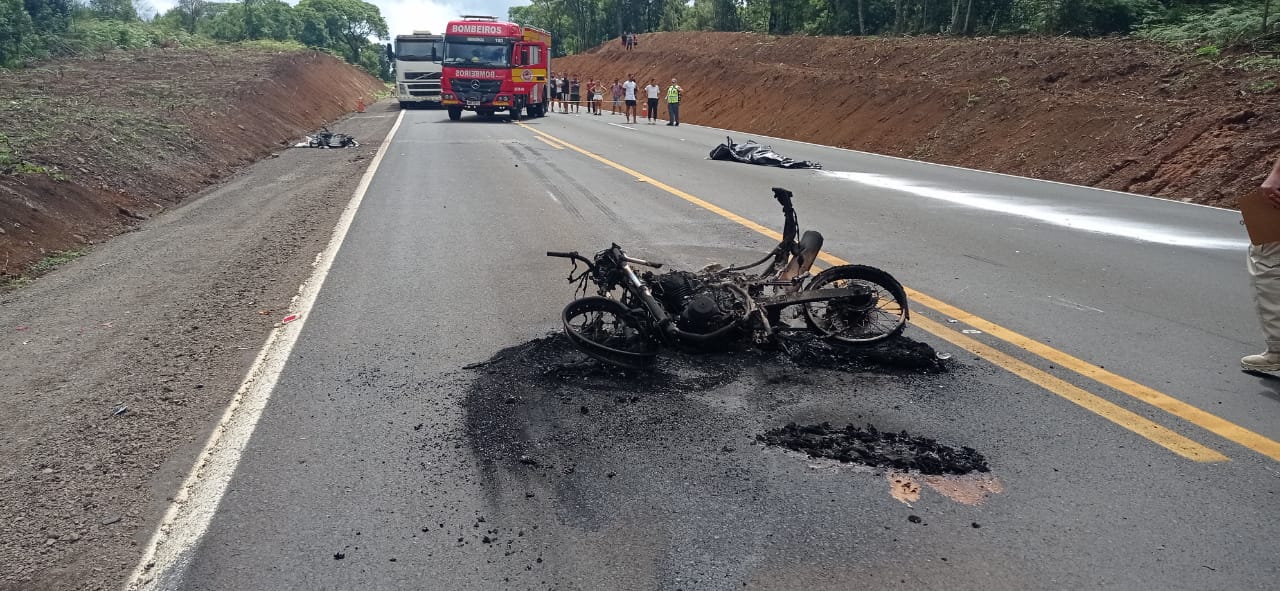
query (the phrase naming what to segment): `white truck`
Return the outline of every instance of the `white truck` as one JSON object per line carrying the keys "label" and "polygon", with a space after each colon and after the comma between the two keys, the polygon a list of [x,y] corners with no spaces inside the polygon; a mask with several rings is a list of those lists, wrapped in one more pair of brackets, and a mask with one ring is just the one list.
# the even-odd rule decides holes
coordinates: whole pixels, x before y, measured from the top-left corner
{"label": "white truck", "polygon": [[441,61],[444,56],[444,35],[432,35],[429,31],[414,31],[413,34],[396,36],[393,47],[388,45],[389,57],[394,64],[396,83],[396,93],[401,108],[408,108],[418,106],[439,107],[441,103],[441,82],[442,68]]}

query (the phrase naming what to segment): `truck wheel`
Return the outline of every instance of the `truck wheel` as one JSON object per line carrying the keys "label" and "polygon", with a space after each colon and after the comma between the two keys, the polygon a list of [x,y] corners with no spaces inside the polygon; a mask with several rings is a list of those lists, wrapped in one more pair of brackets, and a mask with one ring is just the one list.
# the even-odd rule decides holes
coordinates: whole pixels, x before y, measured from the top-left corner
{"label": "truck wheel", "polygon": [[405,101],[399,101],[399,106],[401,110],[405,110],[408,109],[408,103]]}
{"label": "truck wheel", "polygon": [[521,121],[521,113],[524,108],[518,105],[513,105],[509,110],[509,117],[511,121]]}
{"label": "truck wheel", "polygon": [[457,121],[461,119],[462,112],[462,108],[455,108],[451,107],[448,109],[448,113],[450,120]]}

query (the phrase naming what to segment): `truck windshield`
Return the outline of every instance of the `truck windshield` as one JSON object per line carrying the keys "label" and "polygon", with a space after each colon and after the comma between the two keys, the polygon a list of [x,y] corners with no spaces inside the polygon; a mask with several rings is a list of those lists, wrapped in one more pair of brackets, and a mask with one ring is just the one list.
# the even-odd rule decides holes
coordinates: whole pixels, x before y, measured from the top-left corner
{"label": "truck windshield", "polygon": [[443,42],[426,40],[398,40],[396,50],[396,58],[403,61],[440,61],[443,56]]}
{"label": "truck windshield", "polygon": [[446,44],[444,64],[489,67],[510,67],[510,49],[507,44],[499,43],[478,43],[450,42]]}

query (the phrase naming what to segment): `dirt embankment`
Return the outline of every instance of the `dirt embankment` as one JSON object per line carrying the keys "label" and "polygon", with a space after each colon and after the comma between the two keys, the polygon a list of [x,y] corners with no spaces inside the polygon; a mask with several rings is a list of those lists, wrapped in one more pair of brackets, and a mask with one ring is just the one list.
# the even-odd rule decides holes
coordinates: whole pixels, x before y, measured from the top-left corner
{"label": "dirt embankment", "polygon": [[1238,195],[1261,182],[1280,146],[1280,95],[1275,92],[1280,71],[1239,68],[1233,60],[1212,61],[1154,44],[1129,40],[773,37],[738,33],[660,33],[640,35],[638,48],[627,53],[617,41],[553,63],[554,70],[608,81],[634,72],[642,85],[654,77],[664,89],[675,76],[686,91],[680,115],[683,121],[934,162],[1132,192],[1185,201],[1232,207]]}
{"label": "dirt embankment", "polygon": [[42,167],[57,167],[53,174],[0,175],[0,283],[53,252],[78,249],[117,233],[228,175],[234,169],[264,157],[319,126],[353,110],[360,98],[370,103],[384,84],[328,55],[316,52],[271,52],[239,47],[221,47],[206,49],[164,49],[114,54],[102,59],[67,60],[23,70],[0,70],[0,155]]}

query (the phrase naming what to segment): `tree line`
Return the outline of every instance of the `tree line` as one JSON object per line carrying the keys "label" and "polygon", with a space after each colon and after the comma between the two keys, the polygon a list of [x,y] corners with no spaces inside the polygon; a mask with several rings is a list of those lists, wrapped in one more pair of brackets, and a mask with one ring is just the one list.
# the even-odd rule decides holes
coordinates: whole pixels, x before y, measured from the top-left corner
{"label": "tree line", "polygon": [[86,53],[120,48],[129,49],[151,46],[196,45],[218,41],[269,41],[293,43],[330,52],[376,76],[386,79],[389,70],[385,53],[373,39],[388,39],[388,27],[377,6],[361,0],[300,0],[295,7],[280,0],[243,0],[239,2],[209,2],[205,0],[179,0],[174,8],[145,21],[134,0],[0,0],[0,66],[10,66],[25,60]]}
{"label": "tree line", "polygon": [[684,0],[533,0],[530,5],[510,8],[511,20],[551,30],[557,55],[580,52],[626,32],[681,31],[741,31],[780,35],[949,35],[954,36],[1043,35],[1097,36],[1130,35],[1172,42],[1211,44],[1225,47],[1244,43],[1272,47],[1277,27],[1268,0],[903,0],[693,0],[690,4]]}
{"label": "tree line", "polygon": [[[553,50],[558,56],[583,51],[627,32],[680,31],[743,31],[779,35],[1061,35],[1084,36],[1130,35],[1170,42],[1192,42],[1209,51],[1243,44],[1274,51],[1280,34],[1268,0],[691,0],[532,0],[530,5],[510,8],[509,19],[553,32]],[[0,67],[27,60],[111,49],[222,41],[272,41],[294,43],[331,52],[385,80],[390,72],[385,53],[374,39],[388,39],[388,26],[377,7],[362,0],[301,0],[294,7],[281,0],[243,0],[239,2],[179,0],[176,7],[145,22],[135,0],[0,0]]]}

